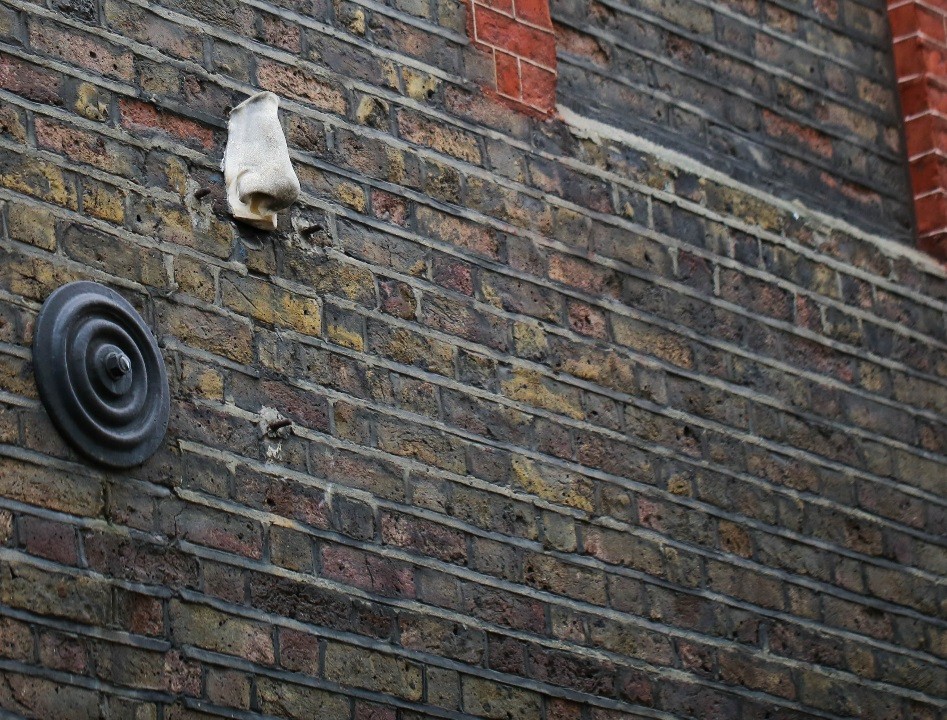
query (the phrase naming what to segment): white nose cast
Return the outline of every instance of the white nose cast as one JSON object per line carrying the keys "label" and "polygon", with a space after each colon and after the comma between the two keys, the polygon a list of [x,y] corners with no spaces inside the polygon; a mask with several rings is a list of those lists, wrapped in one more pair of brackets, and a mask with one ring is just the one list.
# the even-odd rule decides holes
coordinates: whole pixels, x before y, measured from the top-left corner
{"label": "white nose cast", "polygon": [[298,197],[300,185],[291,163],[285,138],[278,117],[279,98],[271,92],[261,92],[250,97],[231,111],[228,126],[228,138],[222,166],[231,212],[236,219],[264,230],[274,230],[277,225],[277,212],[290,206]]}

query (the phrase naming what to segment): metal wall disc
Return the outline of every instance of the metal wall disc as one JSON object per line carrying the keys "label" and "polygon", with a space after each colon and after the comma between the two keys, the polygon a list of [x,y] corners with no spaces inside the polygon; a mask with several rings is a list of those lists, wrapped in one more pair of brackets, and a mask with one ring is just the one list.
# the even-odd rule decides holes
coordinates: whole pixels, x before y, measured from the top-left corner
{"label": "metal wall disc", "polygon": [[158,449],[166,433],[170,407],[170,397],[164,363],[152,333],[134,308],[116,292],[96,283],[82,281],[60,287],[47,298],[36,321],[33,349],[34,372],[41,399],[53,423],[70,445],[89,459],[112,468],[126,468],[141,464]]}

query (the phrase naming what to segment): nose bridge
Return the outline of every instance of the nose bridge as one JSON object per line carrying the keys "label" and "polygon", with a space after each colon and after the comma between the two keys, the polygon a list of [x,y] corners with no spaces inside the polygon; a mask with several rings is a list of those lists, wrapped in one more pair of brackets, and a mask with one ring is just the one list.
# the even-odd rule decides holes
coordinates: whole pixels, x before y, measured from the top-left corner
{"label": "nose bridge", "polygon": [[298,179],[293,169],[285,139],[278,117],[278,99],[273,93],[263,92],[249,98],[232,111],[228,127],[228,140],[224,160],[224,174],[228,192],[228,200],[235,218],[264,229],[276,228],[275,213],[290,206],[297,198],[300,190]]}

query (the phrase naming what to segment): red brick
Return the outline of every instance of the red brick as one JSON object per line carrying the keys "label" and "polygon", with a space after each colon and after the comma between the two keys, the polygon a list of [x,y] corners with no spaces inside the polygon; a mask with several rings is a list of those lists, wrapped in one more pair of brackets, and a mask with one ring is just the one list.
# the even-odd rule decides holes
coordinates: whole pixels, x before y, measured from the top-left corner
{"label": "red brick", "polygon": [[939,78],[947,77],[947,48],[927,39],[919,39],[917,45],[921,50],[924,71]]}
{"label": "red brick", "polygon": [[513,98],[518,99],[522,96],[520,73],[520,64],[518,58],[498,50],[494,54],[496,65],[496,81],[497,91],[501,94]]}
{"label": "red brick", "polygon": [[915,199],[915,204],[918,226],[918,233],[922,235],[947,226],[947,194],[944,190],[940,191]]}
{"label": "red brick", "polygon": [[195,141],[205,149],[211,149],[214,145],[214,139],[212,130],[193,121],[157,107],[151,104],[130,99],[122,99],[119,103],[122,125],[127,128],[137,130],[143,129],[160,131],[184,142]]}
{"label": "red brick", "polygon": [[934,145],[933,129],[934,123],[934,116],[929,113],[925,113],[905,122],[905,128],[906,146],[908,157],[912,158],[933,149]]}
{"label": "red brick", "polygon": [[929,92],[929,79],[924,76],[919,76],[899,82],[899,89],[902,112],[905,117],[910,117],[924,112],[930,109],[931,96],[935,93]]}
{"label": "red brick", "polygon": [[553,71],[545,69],[524,61],[521,65],[521,73],[523,88],[523,99],[525,103],[543,112],[551,112],[555,109],[556,97],[556,88],[557,74]]}
{"label": "red brick", "polygon": [[476,6],[483,6],[494,9],[502,13],[507,14],[512,16],[514,13],[514,0],[476,0]]}
{"label": "red brick", "polygon": [[550,32],[545,32],[522,24],[513,19],[486,8],[478,8],[476,18],[476,39],[493,47],[503,49],[522,58],[527,58],[548,68],[555,68],[555,36]]}
{"label": "red brick", "polygon": [[920,249],[930,254],[942,262],[947,262],[947,229],[941,229],[919,239],[918,245]]}
{"label": "red brick", "polygon": [[945,186],[947,179],[945,172],[945,164],[947,160],[934,150],[913,160],[910,165],[910,174],[915,195],[921,195]]}
{"label": "red brick", "polygon": [[941,43],[947,42],[947,34],[945,31],[944,16],[920,4],[916,4],[916,14],[917,29],[926,36]]}
{"label": "red brick", "polygon": [[899,78],[917,74],[924,71],[925,64],[920,40],[916,36],[912,36],[894,43],[894,55],[896,71]]}
{"label": "red brick", "polygon": [[929,76],[925,79],[925,92],[926,104],[925,109],[941,113],[942,115],[947,116],[947,89],[944,88],[942,83],[937,82]]}
{"label": "red brick", "polygon": [[19,529],[28,553],[66,564],[75,565],[78,559],[75,529],[70,525],[34,517],[23,517]]}
{"label": "red brick", "polygon": [[342,546],[325,546],[321,553],[323,573],[325,577],[388,596],[405,597],[414,597],[415,593],[414,569],[409,566],[351,548]]}
{"label": "red brick", "polygon": [[912,1],[903,4],[895,8],[889,10],[889,21],[891,29],[891,34],[894,39],[900,39],[916,32],[918,27],[917,10],[916,12],[917,4]]}
{"label": "red brick", "polygon": [[540,27],[551,30],[552,26],[550,15],[549,0],[515,0],[515,14],[516,18]]}
{"label": "red brick", "polygon": [[44,69],[36,67],[25,61],[6,54],[0,53],[0,87],[34,101],[55,105],[61,105],[62,101],[59,95],[62,85],[62,77]]}
{"label": "red brick", "polygon": [[66,61],[106,76],[115,77],[125,81],[133,81],[135,74],[133,54],[129,51],[114,48],[88,35],[54,27],[35,24],[31,26],[29,36],[31,45],[39,51],[59,57]]}

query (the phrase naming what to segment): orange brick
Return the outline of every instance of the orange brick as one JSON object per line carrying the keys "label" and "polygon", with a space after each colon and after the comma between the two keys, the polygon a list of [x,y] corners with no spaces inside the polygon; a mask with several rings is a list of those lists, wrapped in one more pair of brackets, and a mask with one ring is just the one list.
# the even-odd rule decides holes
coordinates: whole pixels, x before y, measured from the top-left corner
{"label": "orange brick", "polygon": [[512,98],[519,99],[522,95],[520,71],[520,65],[519,61],[516,57],[500,51],[495,51],[496,67],[497,91],[501,94]]}

